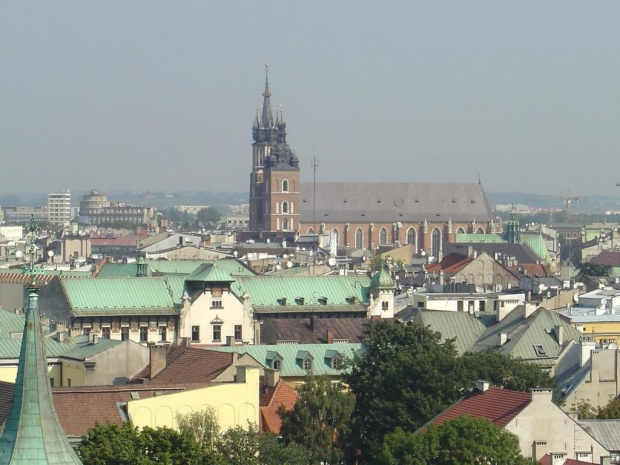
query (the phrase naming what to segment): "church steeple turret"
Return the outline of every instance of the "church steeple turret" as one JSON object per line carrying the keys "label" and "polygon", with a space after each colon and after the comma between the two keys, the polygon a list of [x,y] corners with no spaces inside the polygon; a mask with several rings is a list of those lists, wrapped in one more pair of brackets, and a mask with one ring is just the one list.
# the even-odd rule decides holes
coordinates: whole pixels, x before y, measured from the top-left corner
{"label": "church steeple turret", "polygon": [[76,465],[82,463],[68,441],[54,407],[47,367],[47,362],[38,306],[38,288],[35,281],[35,240],[34,233],[38,229],[32,216],[27,229],[31,232],[30,245],[30,263],[25,271],[30,274],[31,278],[28,288],[29,299],[25,322],[12,407],[0,434],[0,465],[45,465],[49,464],[64,465]]}
{"label": "church steeple turret", "polygon": [[263,94],[263,103],[261,123],[262,127],[267,128],[272,128],[274,125],[274,121],[270,98],[271,94],[269,90],[268,75],[268,64],[265,64],[265,71],[266,75],[265,84],[265,90]]}

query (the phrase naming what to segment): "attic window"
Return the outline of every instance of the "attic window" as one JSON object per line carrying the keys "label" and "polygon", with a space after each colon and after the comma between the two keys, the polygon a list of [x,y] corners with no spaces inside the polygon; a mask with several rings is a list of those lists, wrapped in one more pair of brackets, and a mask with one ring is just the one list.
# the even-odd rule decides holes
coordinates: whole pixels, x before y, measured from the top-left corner
{"label": "attic window", "polygon": [[355,297],[351,296],[350,296],[346,298],[346,301],[347,303],[352,305],[355,304]]}
{"label": "attic window", "polygon": [[415,203],[419,203],[419,199],[415,199]]}
{"label": "attic window", "polygon": [[456,199],[454,197],[452,200],[452,203],[456,203]]}
{"label": "attic window", "polygon": [[327,213],[325,213],[324,216],[327,217],[330,215]]}
{"label": "attic window", "polygon": [[347,203],[347,199],[344,199],[343,202],[346,203]]}
{"label": "attic window", "polygon": [[285,306],[286,304],[287,299],[284,297],[277,299],[277,303],[282,306]]}
{"label": "attic window", "polygon": [[303,204],[304,203],[307,203],[307,200],[306,199],[302,199]]}
{"label": "attic window", "polygon": [[276,370],[281,370],[282,363],[280,359],[274,359],[272,362],[272,368]]}
{"label": "attic window", "polygon": [[297,297],[295,300],[296,304],[299,305],[304,305],[304,298],[302,297]]}
{"label": "attic window", "polygon": [[381,200],[379,199],[377,199],[377,203],[381,203]]}
{"label": "attic window", "polygon": [[539,344],[538,344],[533,345],[533,346],[537,356],[542,357],[547,355],[545,350],[543,346]]}
{"label": "attic window", "polygon": [[365,215],[365,213],[361,213],[361,216],[364,217]]}
{"label": "attic window", "polygon": [[474,203],[475,203],[475,200],[473,199],[469,202]]}
{"label": "attic window", "polygon": [[328,301],[327,297],[320,297],[318,300],[318,302],[322,305],[327,305],[327,299]]}

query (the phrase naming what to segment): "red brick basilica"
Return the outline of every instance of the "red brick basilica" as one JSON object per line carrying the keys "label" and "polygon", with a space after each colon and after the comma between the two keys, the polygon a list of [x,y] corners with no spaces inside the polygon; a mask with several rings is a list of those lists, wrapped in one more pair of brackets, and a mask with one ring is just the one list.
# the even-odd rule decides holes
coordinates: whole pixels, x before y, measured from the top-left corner
{"label": "red brick basilica", "polygon": [[379,246],[414,244],[416,249],[436,257],[441,256],[445,242],[454,242],[458,233],[486,233],[492,230],[493,213],[480,183],[300,183],[299,160],[286,141],[286,124],[280,111],[274,117],[267,75],[263,95],[262,113],[257,115],[252,127],[253,139],[253,164],[250,179],[250,230],[258,233],[275,232],[293,235],[331,233],[339,246],[373,251]]}

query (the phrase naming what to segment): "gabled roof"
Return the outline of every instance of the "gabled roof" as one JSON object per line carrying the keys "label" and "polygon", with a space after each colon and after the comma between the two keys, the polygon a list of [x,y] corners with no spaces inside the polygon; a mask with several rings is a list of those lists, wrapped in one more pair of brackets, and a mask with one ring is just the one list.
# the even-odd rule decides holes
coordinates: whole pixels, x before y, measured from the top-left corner
{"label": "gabled roof", "polygon": [[[593,465],[593,462],[586,462],[574,459],[566,458],[562,463],[562,465]],[[555,463],[551,454],[546,454],[538,461],[539,465],[552,465]]]}
{"label": "gabled roof", "polygon": [[495,316],[480,318],[465,312],[434,311],[428,310],[416,309],[410,320],[438,332],[442,335],[441,341],[444,342],[448,339],[455,339],[455,346],[459,354],[462,354],[472,350],[473,345],[490,324],[494,322]]}
{"label": "gabled roof", "polygon": [[262,321],[260,330],[261,332],[260,339],[263,344],[275,344],[279,341],[297,341],[301,344],[322,344],[327,342],[327,331],[331,331],[335,340],[344,340],[357,343],[362,342],[365,336],[364,332],[366,327],[370,322],[370,318],[315,318],[315,331],[311,330],[310,320],[306,318],[302,319],[292,318],[279,319],[273,318],[268,318]]}
{"label": "gabled roof", "polygon": [[480,253],[484,252],[493,257],[494,257],[496,253],[511,257],[515,257],[519,264],[532,263],[536,263],[540,261],[540,259],[530,247],[530,246],[524,243],[452,243],[446,244],[445,253],[449,253],[454,250],[456,251],[460,250],[465,246],[469,246],[479,254]]}
{"label": "gabled roof", "polygon": [[[541,307],[532,313],[528,318],[524,318],[524,308],[520,306],[511,311],[506,317],[496,324],[488,328],[481,336],[473,347],[473,351],[487,350],[492,348],[502,353],[508,354],[535,363],[546,365],[553,364],[558,357],[563,347],[559,342],[554,332],[554,327],[559,326],[563,327],[564,341],[573,340],[577,341],[581,338],[582,334],[561,318],[557,313]],[[507,342],[499,348],[497,345],[499,333],[507,333]]]}
{"label": "gabled roof", "polygon": [[173,290],[168,285],[164,278],[117,278],[112,279],[61,280],[61,286],[69,304],[71,313],[75,316],[122,315],[176,315]]}
{"label": "gabled roof", "polygon": [[277,410],[282,406],[287,410],[291,410],[294,406],[299,396],[296,391],[289,386],[285,381],[279,380],[275,387],[265,387],[263,392],[260,397],[260,416],[262,431],[269,432],[279,435],[282,422]]}
{"label": "gabled roof", "polygon": [[239,346],[224,346],[210,349],[214,351],[225,352],[246,353],[268,368],[272,368],[271,363],[272,358],[267,357],[275,352],[282,358],[280,373],[282,377],[304,377],[307,373],[300,361],[308,355],[313,359],[311,372],[315,375],[341,376],[343,369],[334,369],[331,365],[331,361],[327,356],[328,351],[335,350],[344,356],[351,358],[363,349],[363,344],[355,344],[339,343],[337,344],[284,344],[253,346],[249,345]]}
{"label": "gabled roof", "polygon": [[450,220],[454,222],[469,221],[490,222],[493,218],[493,212],[489,205],[481,185],[477,184],[392,183],[317,183],[316,194],[312,183],[301,183],[300,223],[310,224],[315,216],[317,223],[335,223],[339,222],[362,223],[391,223],[395,221],[410,222],[446,222]]}
{"label": "gabled roof", "polygon": [[438,273],[442,270],[448,274],[455,274],[462,269],[468,264],[472,262],[474,259],[462,255],[457,253],[450,253],[443,258],[441,262],[429,265],[426,269],[429,272],[434,272]]}
{"label": "gabled roof", "polygon": [[435,424],[440,425],[449,420],[454,419],[461,415],[468,415],[473,418],[481,418],[491,420],[497,427],[504,427],[513,419],[530,403],[531,397],[530,393],[500,389],[491,387],[484,392],[476,389],[471,392],[458,401],[453,404],[428,423],[421,429],[425,429],[430,424]]}
{"label": "gabled roof", "polygon": [[233,354],[218,352],[196,348],[190,348],[178,346],[170,346],[166,356],[166,367],[150,380],[148,380],[149,374],[149,368],[148,366],[132,378],[134,382],[141,382],[146,379],[149,384],[163,384],[183,382],[184,383],[201,383],[205,384],[211,382],[227,368],[233,363]]}
{"label": "gabled roof", "polygon": [[217,261],[215,262],[201,265],[185,278],[188,281],[215,282],[224,282],[229,283],[235,280],[226,270],[219,266]]}
{"label": "gabled roof", "polygon": [[[295,276],[289,277],[269,276],[237,277],[231,288],[234,294],[240,299],[246,292],[249,296],[251,305],[255,313],[301,312],[330,312],[335,310],[356,312],[365,311],[369,301],[369,292],[370,278],[364,274],[354,276]],[[354,296],[354,300],[349,299]]]}
{"label": "gabled roof", "polygon": [[578,422],[585,430],[589,434],[601,444],[607,450],[616,452],[620,452],[620,420],[616,419],[610,419],[608,420],[578,420]]}
{"label": "gabled roof", "polygon": [[589,263],[597,265],[601,265],[615,267],[620,267],[620,252],[612,251],[603,251],[591,259]]}

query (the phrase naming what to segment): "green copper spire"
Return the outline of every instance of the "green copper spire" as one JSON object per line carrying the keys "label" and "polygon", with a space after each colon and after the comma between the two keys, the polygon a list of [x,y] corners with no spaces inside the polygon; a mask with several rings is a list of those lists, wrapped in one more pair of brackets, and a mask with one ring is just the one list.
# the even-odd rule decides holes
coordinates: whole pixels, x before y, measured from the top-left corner
{"label": "green copper spire", "polygon": [[58,418],[54,408],[47,368],[47,363],[38,307],[38,288],[35,283],[35,233],[38,228],[32,217],[27,229],[30,233],[30,263],[23,268],[32,277],[28,286],[29,299],[25,322],[12,408],[0,434],[0,465],[11,464],[35,465],[54,464],[82,464],[69,443]]}

